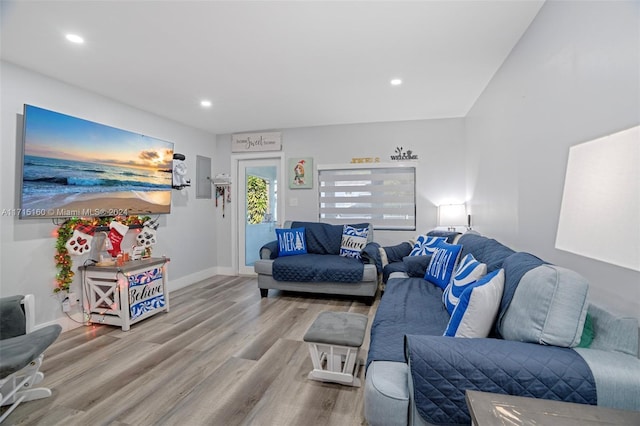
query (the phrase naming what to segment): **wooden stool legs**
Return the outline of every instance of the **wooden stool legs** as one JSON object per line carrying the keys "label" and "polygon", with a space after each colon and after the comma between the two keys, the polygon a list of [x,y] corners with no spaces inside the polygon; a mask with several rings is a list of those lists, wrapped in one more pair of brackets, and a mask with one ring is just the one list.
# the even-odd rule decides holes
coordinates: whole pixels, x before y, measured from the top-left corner
{"label": "wooden stool legs", "polygon": [[356,377],[358,373],[359,367],[362,363],[362,359],[358,359],[359,347],[352,347],[309,342],[308,341],[310,354],[314,368],[308,375],[309,379],[321,381],[335,382],[346,385],[360,387],[361,383],[360,379]]}

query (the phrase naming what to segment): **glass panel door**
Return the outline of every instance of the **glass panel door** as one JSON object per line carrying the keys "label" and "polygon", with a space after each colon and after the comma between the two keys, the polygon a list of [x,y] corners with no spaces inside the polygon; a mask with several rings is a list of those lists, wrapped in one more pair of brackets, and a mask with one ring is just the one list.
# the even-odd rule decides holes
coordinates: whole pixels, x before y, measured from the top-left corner
{"label": "glass panel door", "polygon": [[280,158],[268,159],[240,160],[238,169],[239,181],[239,188],[243,193],[245,202],[240,204],[238,221],[239,227],[239,274],[254,274],[253,264],[259,259],[259,250],[265,243],[275,240],[275,229],[280,218],[279,198],[280,170]]}

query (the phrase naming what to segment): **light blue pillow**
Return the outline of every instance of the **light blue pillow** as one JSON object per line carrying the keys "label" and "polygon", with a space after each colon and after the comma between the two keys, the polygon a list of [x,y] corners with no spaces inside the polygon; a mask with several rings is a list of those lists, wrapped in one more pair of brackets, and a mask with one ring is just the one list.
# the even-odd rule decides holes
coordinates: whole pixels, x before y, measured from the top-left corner
{"label": "light blue pillow", "polygon": [[447,287],[450,281],[460,253],[462,249],[462,245],[457,245],[449,244],[439,240],[435,250],[425,274],[424,279],[438,286],[443,290]]}
{"label": "light blue pillow", "polygon": [[456,306],[463,291],[487,273],[487,265],[476,260],[472,254],[467,254],[460,263],[450,284],[448,285],[443,293],[443,302],[451,316]]}
{"label": "light blue pillow", "polygon": [[435,237],[424,235],[419,235],[409,256],[424,256],[433,254],[439,242],[446,242],[446,238],[442,237]]}
{"label": "light blue pillow", "polygon": [[305,231],[304,226],[299,228],[285,229],[275,229],[276,233],[279,251],[278,256],[287,256],[305,254],[307,253]]}
{"label": "light blue pillow", "polygon": [[490,331],[497,316],[501,301],[504,288],[504,269],[499,269],[488,274],[465,289],[461,296],[457,305],[454,310],[443,336],[474,338],[474,337],[483,338],[488,336]]}
{"label": "light blue pillow", "polygon": [[361,253],[367,243],[368,239],[369,227],[361,228],[357,228],[349,225],[345,225],[344,224],[340,250],[340,255],[346,257],[361,259]]}
{"label": "light blue pillow", "polygon": [[581,337],[588,307],[587,301],[589,284],[584,278],[574,271],[554,265],[544,264],[528,271],[521,278],[508,308],[504,314],[499,332],[504,339],[565,347],[574,347],[579,344]]}

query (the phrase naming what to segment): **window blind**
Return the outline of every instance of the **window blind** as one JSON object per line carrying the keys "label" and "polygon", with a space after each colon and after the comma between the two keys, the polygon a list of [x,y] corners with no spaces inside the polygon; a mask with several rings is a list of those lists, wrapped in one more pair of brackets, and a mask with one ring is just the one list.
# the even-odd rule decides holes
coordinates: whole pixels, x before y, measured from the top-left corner
{"label": "window blind", "polygon": [[359,167],[357,168],[324,168],[319,170],[319,218],[321,222],[337,224],[348,224],[366,222],[373,223],[374,229],[387,230],[416,230],[415,185],[415,167]]}

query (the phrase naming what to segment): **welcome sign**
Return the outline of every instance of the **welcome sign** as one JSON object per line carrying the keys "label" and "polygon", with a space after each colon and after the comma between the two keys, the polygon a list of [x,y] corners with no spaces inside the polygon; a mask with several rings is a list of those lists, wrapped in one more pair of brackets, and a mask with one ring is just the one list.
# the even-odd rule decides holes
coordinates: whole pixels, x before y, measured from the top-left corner
{"label": "welcome sign", "polygon": [[236,134],[232,135],[232,152],[248,152],[271,151],[281,151],[281,132],[272,132],[270,133],[258,133]]}
{"label": "welcome sign", "polygon": [[163,291],[163,272],[162,268],[154,268],[147,271],[134,275],[128,276],[129,290],[129,296],[130,316],[132,320],[141,316],[146,313],[165,307],[165,299]]}

